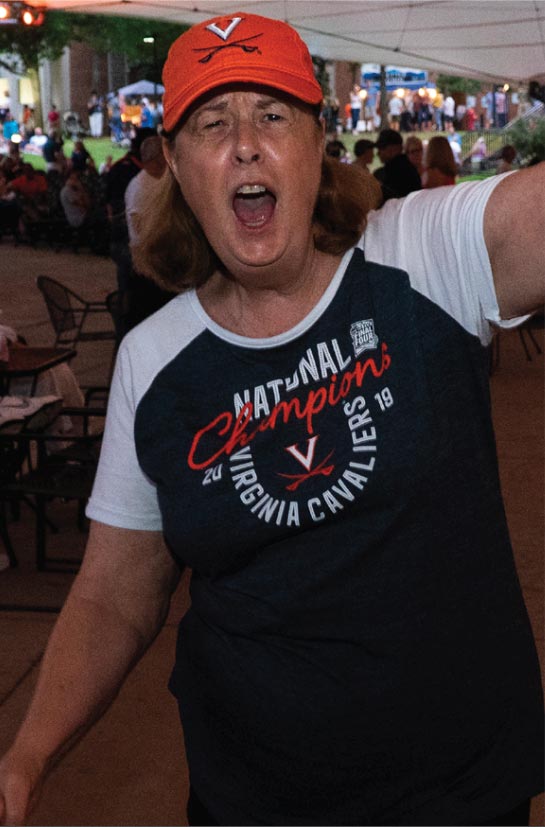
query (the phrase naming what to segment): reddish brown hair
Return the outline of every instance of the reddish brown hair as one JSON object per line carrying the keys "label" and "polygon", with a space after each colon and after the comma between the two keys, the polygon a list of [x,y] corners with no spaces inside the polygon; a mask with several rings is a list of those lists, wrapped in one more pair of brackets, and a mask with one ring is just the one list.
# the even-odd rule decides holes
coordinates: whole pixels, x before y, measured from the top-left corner
{"label": "reddish brown hair", "polygon": [[[153,216],[144,221],[137,244],[131,247],[135,267],[138,272],[148,276],[167,289],[180,292],[187,288],[201,286],[222,265],[209,243],[199,223],[187,204],[172,173],[168,169],[163,177],[164,187],[152,212]],[[364,229],[368,212],[380,205],[380,187],[373,177],[356,165],[342,164],[334,160],[324,159],[319,190],[314,212],[315,245],[318,250],[335,255],[343,253],[356,243]]]}

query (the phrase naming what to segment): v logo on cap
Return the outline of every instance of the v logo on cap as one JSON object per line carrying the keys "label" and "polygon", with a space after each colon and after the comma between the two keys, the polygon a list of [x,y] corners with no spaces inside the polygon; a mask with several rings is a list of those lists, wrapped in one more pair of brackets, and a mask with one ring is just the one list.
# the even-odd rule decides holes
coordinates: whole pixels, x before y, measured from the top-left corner
{"label": "v logo on cap", "polygon": [[247,41],[254,40],[263,35],[257,34],[243,39],[217,46],[198,49],[194,49],[195,52],[209,52],[205,57],[199,59],[199,63],[208,63],[214,55],[226,49],[235,48],[239,48],[244,52],[250,54],[257,51],[259,55],[261,53],[258,46],[254,45],[251,46],[247,45]]}
{"label": "v logo on cap", "polygon": [[231,19],[230,24],[224,29],[220,28],[217,24],[213,23],[206,26],[205,28],[213,33],[219,37],[223,40],[226,41],[230,35],[237,26],[241,22],[242,18],[236,17]]}

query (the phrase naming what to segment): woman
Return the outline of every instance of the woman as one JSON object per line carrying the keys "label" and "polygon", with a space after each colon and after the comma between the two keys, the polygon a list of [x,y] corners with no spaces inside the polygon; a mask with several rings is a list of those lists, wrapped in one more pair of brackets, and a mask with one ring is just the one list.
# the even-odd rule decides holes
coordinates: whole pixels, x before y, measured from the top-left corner
{"label": "woman", "polygon": [[422,184],[424,189],[428,189],[455,184],[458,168],[449,142],[447,138],[443,136],[433,136],[428,143],[426,150],[423,174],[422,175]]}
{"label": "woman", "polygon": [[422,141],[417,135],[410,135],[405,139],[404,151],[410,161],[416,168],[420,176],[422,177],[424,166],[423,168],[424,146]]}
{"label": "woman", "polygon": [[[136,252],[137,268],[184,292],[126,337],[120,351],[99,472],[87,513],[94,519],[84,564],[49,643],[34,701],[12,748],[3,761],[1,782],[8,820],[21,821],[50,759],[104,709],[163,622],[182,566],[192,567],[192,607],[182,622],[170,687],[179,700],[191,777],[189,817],[191,824],[402,824],[525,823],[528,797],[541,790],[541,698],[534,646],[516,578],[501,503],[488,406],[486,360],[490,323],[523,313],[543,299],[540,271],[544,241],[533,220],[505,233],[527,201],[532,173],[454,188],[451,194],[416,193],[370,214],[360,248],[353,249],[366,215],[357,198],[349,211],[334,178],[341,165],[323,162],[323,128],[316,111],[322,97],[307,49],[293,30],[279,21],[243,14],[204,22],[184,33],[171,48],[164,72],[165,153],[173,177],[145,241]],[[543,172],[538,170],[532,209],[543,208]],[[508,278],[525,251],[523,278]],[[426,226],[435,244],[418,243]]]}

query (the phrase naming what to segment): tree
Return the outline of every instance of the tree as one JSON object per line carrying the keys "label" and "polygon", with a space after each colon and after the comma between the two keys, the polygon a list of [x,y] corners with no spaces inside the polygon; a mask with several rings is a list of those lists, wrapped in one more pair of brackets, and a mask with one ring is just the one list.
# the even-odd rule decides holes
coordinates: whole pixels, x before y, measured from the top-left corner
{"label": "tree", "polygon": [[459,93],[473,96],[478,94],[481,90],[482,86],[482,82],[475,79],[439,74],[437,77],[437,85],[440,90],[452,93]]}
{"label": "tree", "polygon": [[329,75],[327,69],[328,61],[318,56],[313,55],[312,58],[315,75],[322,89],[323,97],[326,98],[330,95]]}
{"label": "tree", "polygon": [[111,15],[92,15],[57,11],[47,12],[42,26],[28,27],[16,25],[0,27],[0,65],[17,74],[21,74],[31,69],[37,70],[41,61],[58,59],[66,46],[73,42],[84,42],[99,53],[115,52],[126,56],[131,67],[151,63],[147,58],[143,60],[142,37],[154,35],[156,43],[157,61],[162,64],[166,58],[169,46],[187,27],[153,19],[124,17]]}
{"label": "tree", "polygon": [[526,120],[522,118],[518,120],[510,127],[508,133],[510,142],[515,146],[524,163],[531,161],[541,161],[545,160],[545,117]]}
{"label": "tree", "polygon": [[[96,51],[103,54],[110,52],[125,55],[129,65],[138,74],[145,71],[151,81],[160,82],[160,68],[164,62],[171,42],[189,27],[155,20],[107,15],[90,15],[57,11],[46,13],[44,23],[40,26],[27,27],[20,25],[0,26],[0,66],[17,75],[28,75],[32,84],[34,101],[39,101],[38,66],[45,60],[55,60],[60,58],[65,48],[72,42],[84,42]],[[152,53],[142,49],[143,37],[152,35],[155,39],[154,49]]]}

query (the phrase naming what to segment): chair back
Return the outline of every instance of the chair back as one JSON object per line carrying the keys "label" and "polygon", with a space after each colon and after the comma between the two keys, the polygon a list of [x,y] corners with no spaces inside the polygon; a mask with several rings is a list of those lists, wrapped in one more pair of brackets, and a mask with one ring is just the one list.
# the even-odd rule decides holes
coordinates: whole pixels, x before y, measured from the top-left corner
{"label": "chair back", "polygon": [[127,331],[126,327],[127,305],[127,293],[117,290],[110,293],[106,298],[106,306],[113,321],[116,335],[116,347],[118,347],[123,337]]}
{"label": "chair back", "polygon": [[58,343],[63,334],[76,329],[77,325],[76,318],[71,300],[71,295],[69,290],[59,282],[47,276],[38,276],[37,281],[37,285],[44,298],[50,319],[56,334],[56,343]]}

